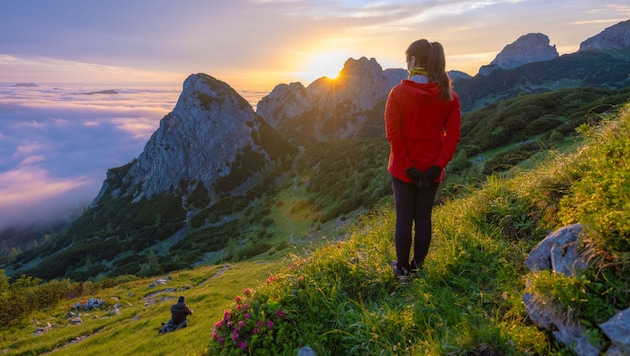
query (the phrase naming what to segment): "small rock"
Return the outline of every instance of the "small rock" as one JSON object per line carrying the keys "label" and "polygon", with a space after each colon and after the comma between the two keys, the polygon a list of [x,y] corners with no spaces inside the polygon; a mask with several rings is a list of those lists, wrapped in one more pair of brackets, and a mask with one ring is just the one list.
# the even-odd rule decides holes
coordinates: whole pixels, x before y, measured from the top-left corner
{"label": "small rock", "polygon": [[309,346],[305,346],[301,348],[300,348],[297,353],[297,356],[317,356],[317,355],[313,349]]}
{"label": "small rock", "polygon": [[622,355],[630,355],[630,308],[629,308],[619,312],[606,322],[600,325],[601,329],[611,341],[612,346],[618,350],[620,350]]}

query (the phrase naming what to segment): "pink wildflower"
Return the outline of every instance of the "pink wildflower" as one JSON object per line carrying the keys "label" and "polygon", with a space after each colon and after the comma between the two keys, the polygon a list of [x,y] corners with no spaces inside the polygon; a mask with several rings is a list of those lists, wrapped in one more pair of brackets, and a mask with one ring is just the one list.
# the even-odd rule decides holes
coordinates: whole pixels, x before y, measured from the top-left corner
{"label": "pink wildflower", "polygon": [[249,288],[247,288],[244,290],[244,294],[247,296],[249,296],[252,292],[253,291]]}
{"label": "pink wildflower", "polygon": [[256,335],[258,332],[258,328],[254,328],[253,330],[253,334]]}
{"label": "pink wildflower", "polygon": [[264,321],[261,320],[257,321],[257,325],[260,326],[264,325],[263,324],[263,322]]}
{"label": "pink wildflower", "polygon": [[245,325],[245,322],[243,321],[239,321],[238,326],[239,330],[240,329]]}
{"label": "pink wildflower", "polygon": [[235,328],[232,339],[235,341],[238,340],[239,336],[239,335],[236,329]]}
{"label": "pink wildflower", "polygon": [[212,334],[213,340],[217,340],[218,338],[218,334],[216,333],[214,333]]}
{"label": "pink wildflower", "polygon": [[251,318],[251,314],[249,312],[244,315],[245,319],[250,319]]}
{"label": "pink wildflower", "polygon": [[243,350],[247,348],[247,343],[242,341],[238,343],[238,347]]}
{"label": "pink wildflower", "polygon": [[235,300],[236,298],[236,303],[239,304],[241,303],[241,298],[240,296],[236,296]]}
{"label": "pink wildflower", "polygon": [[218,343],[221,344],[224,342],[224,338],[222,337],[218,339]]}
{"label": "pink wildflower", "polygon": [[268,329],[272,329],[273,325],[273,322],[270,320],[268,320],[267,323],[267,327]]}
{"label": "pink wildflower", "polygon": [[285,316],[285,313],[279,310],[278,311],[277,309],[275,313],[278,318],[283,318],[281,317]]}

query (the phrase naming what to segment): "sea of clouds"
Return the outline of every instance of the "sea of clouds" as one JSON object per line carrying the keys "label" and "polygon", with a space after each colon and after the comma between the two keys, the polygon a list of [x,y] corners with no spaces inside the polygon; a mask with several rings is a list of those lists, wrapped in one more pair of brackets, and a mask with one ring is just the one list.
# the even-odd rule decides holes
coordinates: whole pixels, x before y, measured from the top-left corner
{"label": "sea of clouds", "polygon": [[[160,120],[174,108],[182,87],[114,88],[93,87],[63,84],[37,84],[33,86],[11,83],[0,83],[0,230],[26,223],[42,222],[77,213],[89,206],[101,187],[108,168],[119,167],[138,157],[152,133],[158,128]],[[254,106],[266,92],[243,90],[241,95]],[[114,90],[119,94],[89,94],[105,90]]]}

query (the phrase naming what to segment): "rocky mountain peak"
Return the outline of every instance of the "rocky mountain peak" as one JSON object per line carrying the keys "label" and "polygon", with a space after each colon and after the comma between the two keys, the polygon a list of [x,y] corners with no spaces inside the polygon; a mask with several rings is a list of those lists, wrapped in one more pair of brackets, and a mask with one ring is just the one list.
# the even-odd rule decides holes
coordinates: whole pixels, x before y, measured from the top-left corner
{"label": "rocky mountain peak", "polygon": [[257,105],[257,113],[273,126],[294,142],[306,140],[326,141],[330,139],[339,138],[355,137],[364,132],[362,126],[374,109],[376,104],[385,99],[393,84],[399,82],[398,72],[386,75],[379,63],[373,58],[362,57],[358,59],[349,58],[345,63],[336,80],[326,77],[319,78],[305,88],[299,83],[277,85],[270,94],[262,99]]}
{"label": "rocky mountain peak", "polygon": [[626,20],[615,25],[607,28],[597,35],[587,39],[580,44],[579,52],[592,50],[599,51],[613,51],[617,50],[630,49],[630,20]]}
{"label": "rocky mountain peak", "polygon": [[486,76],[491,72],[498,69],[510,69],[518,67],[528,63],[546,61],[554,59],[559,57],[555,45],[551,46],[548,36],[540,33],[530,33],[520,37],[514,42],[506,46],[495,58],[489,65],[480,67],[479,74]]}
{"label": "rocky mountain peak", "polygon": [[136,199],[147,198],[159,193],[174,190],[183,182],[185,186],[202,184],[212,194],[218,179],[238,173],[240,177],[233,179],[238,183],[243,183],[251,172],[238,167],[238,160],[246,156],[251,171],[259,168],[273,159],[262,144],[260,132],[261,127],[267,124],[256,115],[249,103],[227,84],[205,74],[193,74],[185,80],[182,92],[172,112],[166,115],[160,122],[159,128],[153,133],[139,157],[127,165],[108,170],[106,179],[93,205],[98,203],[105,196],[113,197],[131,195]]}
{"label": "rocky mountain peak", "polygon": [[343,68],[340,72],[340,77],[345,76],[356,76],[365,78],[369,78],[380,77],[382,74],[382,68],[375,58],[369,59],[365,57],[362,57],[357,60],[352,58],[348,58],[345,62]]}
{"label": "rocky mountain peak", "polygon": [[315,99],[317,106],[328,105],[335,105],[344,101],[351,101],[356,108],[363,110],[368,110],[372,108],[374,101],[379,99],[388,93],[390,88],[388,79],[384,76],[382,67],[378,63],[375,58],[368,59],[364,56],[357,60],[350,58],[344,63],[344,67],[340,72],[338,78],[332,80],[326,77],[320,78],[307,87],[307,92]]}
{"label": "rocky mountain peak", "polygon": [[271,126],[276,128],[281,126],[283,120],[294,118],[301,114],[312,106],[311,100],[308,95],[304,86],[298,82],[287,84],[279,84],[266,96],[257,104],[257,113],[266,119]]}

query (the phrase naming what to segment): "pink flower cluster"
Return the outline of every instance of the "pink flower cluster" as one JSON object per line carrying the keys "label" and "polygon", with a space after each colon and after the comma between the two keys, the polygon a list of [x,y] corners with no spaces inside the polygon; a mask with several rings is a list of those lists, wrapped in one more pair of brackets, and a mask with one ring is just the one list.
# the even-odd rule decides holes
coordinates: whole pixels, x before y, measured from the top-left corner
{"label": "pink flower cluster", "polygon": [[[247,341],[250,336],[257,335],[266,330],[272,330],[274,327],[274,322],[270,319],[263,318],[254,322],[252,319],[252,312],[254,312],[249,303],[245,303],[247,299],[251,298],[253,291],[248,288],[244,290],[245,297],[235,296],[236,305],[233,311],[229,310],[225,311],[222,319],[215,323],[212,335],[213,340],[217,342],[219,346],[226,345],[226,341],[229,340],[241,350],[246,350],[249,346]],[[278,319],[284,318],[287,314],[280,310],[276,310],[273,316]]]}

